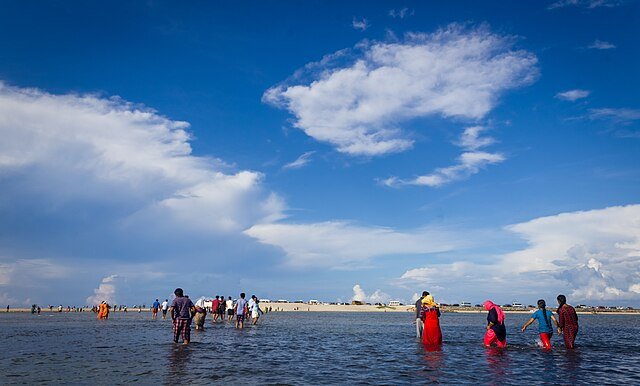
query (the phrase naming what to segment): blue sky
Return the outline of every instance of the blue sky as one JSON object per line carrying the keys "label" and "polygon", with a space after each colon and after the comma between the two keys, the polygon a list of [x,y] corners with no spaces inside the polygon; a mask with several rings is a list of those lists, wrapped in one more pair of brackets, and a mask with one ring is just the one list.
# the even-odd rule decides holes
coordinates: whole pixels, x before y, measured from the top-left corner
{"label": "blue sky", "polygon": [[564,0],[523,4],[460,2],[189,2],[0,2],[0,239],[0,303],[81,304],[102,299],[133,305],[168,295],[178,285],[194,296],[250,292],[266,298],[386,301],[392,299],[407,301],[426,288],[441,302],[521,301],[527,303],[562,292],[575,302],[640,305],[640,107],[638,100],[640,57],[635,40],[640,32],[638,1]]}

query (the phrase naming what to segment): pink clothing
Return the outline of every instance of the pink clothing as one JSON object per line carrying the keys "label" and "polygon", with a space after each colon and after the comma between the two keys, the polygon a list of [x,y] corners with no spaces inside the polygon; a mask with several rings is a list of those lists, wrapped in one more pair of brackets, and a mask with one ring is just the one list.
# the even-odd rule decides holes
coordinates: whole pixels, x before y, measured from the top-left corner
{"label": "pink clothing", "polygon": [[496,311],[498,318],[498,320],[500,324],[504,324],[505,316],[501,308],[497,305],[491,301],[488,300],[484,302],[484,308],[488,311],[492,309]]}

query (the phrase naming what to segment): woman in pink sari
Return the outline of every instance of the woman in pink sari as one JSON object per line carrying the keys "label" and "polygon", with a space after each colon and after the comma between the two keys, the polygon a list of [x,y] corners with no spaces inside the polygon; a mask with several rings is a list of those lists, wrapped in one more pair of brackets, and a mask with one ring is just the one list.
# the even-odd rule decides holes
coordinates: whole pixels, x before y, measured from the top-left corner
{"label": "woman in pink sari", "polygon": [[486,332],[484,338],[484,345],[489,348],[493,343],[498,347],[502,348],[506,347],[506,328],[504,324],[505,316],[504,312],[502,311],[500,307],[491,301],[488,300],[484,302],[484,308],[488,311]]}

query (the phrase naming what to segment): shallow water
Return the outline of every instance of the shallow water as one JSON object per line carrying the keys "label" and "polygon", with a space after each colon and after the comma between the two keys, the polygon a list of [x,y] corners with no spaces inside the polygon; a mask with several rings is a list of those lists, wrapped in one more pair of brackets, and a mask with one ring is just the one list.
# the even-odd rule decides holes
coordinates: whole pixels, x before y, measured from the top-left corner
{"label": "shallow water", "polygon": [[565,351],[561,337],[554,335],[552,351],[546,352],[537,347],[535,325],[523,334],[518,330],[529,315],[507,314],[508,348],[504,350],[482,348],[485,319],[483,314],[443,314],[441,319],[444,341],[442,351],[428,353],[414,337],[413,313],[324,313],[290,312],[264,314],[260,325],[240,331],[227,324],[210,325],[208,316],[205,332],[192,330],[192,342],[188,347],[172,344],[171,320],[152,320],[149,313],[112,313],[109,321],[97,321],[93,313],[0,314],[1,337],[5,347],[0,352],[0,384],[37,383],[65,384],[180,383],[210,384],[216,382],[240,381],[249,384],[394,384],[419,383],[538,384],[544,382],[559,384],[640,384],[640,315],[581,315],[577,350]]}

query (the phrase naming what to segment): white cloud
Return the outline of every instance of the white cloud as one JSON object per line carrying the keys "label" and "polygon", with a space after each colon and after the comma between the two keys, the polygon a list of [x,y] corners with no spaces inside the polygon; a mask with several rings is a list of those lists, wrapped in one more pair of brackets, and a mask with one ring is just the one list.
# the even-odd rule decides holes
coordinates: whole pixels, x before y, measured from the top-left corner
{"label": "white cloud", "polygon": [[590,91],[586,90],[576,89],[572,90],[570,90],[562,92],[556,94],[556,98],[570,101],[574,101],[580,99],[588,97],[590,95]]}
{"label": "white cloud", "polygon": [[0,144],[0,177],[17,176],[26,181],[24,187],[37,192],[54,205],[83,201],[96,203],[101,202],[131,208],[131,213],[152,212],[191,226],[197,224],[207,231],[241,230],[255,222],[275,214],[269,210],[281,211],[282,207],[264,207],[265,196],[261,188],[262,174],[251,171],[226,172],[230,167],[216,159],[192,156],[189,141],[188,124],[163,117],[151,110],[114,98],[107,99],[92,95],[52,95],[39,90],[14,88],[0,83],[0,135],[4,139]]}
{"label": "white cloud", "polygon": [[389,302],[391,298],[391,296],[385,293],[378,289],[373,293],[371,295],[367,295],[366,293],[359,284],[355,284],[353,288],[353,295],[352,300],[375,304],[377,303],[381,303],[385,304]]}
{"label": "white cloud", "polygon": [[550,4],[547,8],[549,10],[573,6],[577,7],[581,7],[590,9],[602,7],[614,7],[622,5],[624,1],[618,0],[560,0]]}
{"label": "white cloud", "polygon": [[4,258],[5,262],[0,262],[0,286],[6,286],[20,284],[26,282],[36,282],[41,280],[63,278],[68,276],[71,271],[70,268],[56,263],[48,259],[19,259],[12,261],[5,261],[9,259]]}
{"label": "white cloud", "polygon": [[589,112],[588,117],[593,120],[598,119],[609,120],[618,123],[629,123],[633,121],[640,120],[640,109],[618,108],[597,108],[595,109],[590,109]]}
{"label": "white cloud", "polygon": [[[308,65],[286,84],[276,86],[264,92],[263,101],[288,110],[296,117],[294,125],[316,140],[332,144],[338,151],[352,155],[375,156],[407,150],[413,146],[413,140],[400,128],[400,124],[414,118],[432,116],[452,117],[474,120],[483,118],[497,103],[499,96],[507,90],[529,84],[537,78],[536,57],[527,51],[513,49],[514,38],[491,33],[486,26],[469,30],[459,25],[451,25],[432,34],[407,34],[403,42],[389,43],[364,41],[348,54],[343,50],[318,64]],[[307,74],[311,79],[311,83],[299,82]]]}
{"label": "white cloud", "polygon": [[[124,101],[116,97],[107,98],[96,95],[55,95],[40,90],[11,87],[0,82],[0,222],[2,230],[3,256],[0,260],[0,284],[25,278],[19,290],[33,298],[45,298],[44,288],[58,286],[57,296],[68,290],[61,288],[53,274],[66,267],[92,267],[92,274],[121,273],[113,267],[139,264],[151,260],[157,265],[171,261],[165,268],[170,269],[187,255],[191,262],[212,265],[227,261],[240,242],[245,247],[256,248],[260,245],[249,246],[241,231],[257,223],[276,221],[283,218],[284,202],[277,194],[266,191],[263,185],[264,176],[258,172],[238,169],[215,158],[194,156],[191,150],[188,123],[169,119],[150,109]],[[72,292],[81,294],[88,284],[78,279]],[[21,227],[12,226],[16,219],[20,219]],[[82,301],[86,295],[75,297],[74,302]]]}
{"label": "white cloud", "polygon": [[412,16],[414,15],[415,11],[406,7],[405,8],[399,9],[391,9],[389,12],[389,16],[396,18],[404,19],[405,17]]}
{"label": "white cloud", "polygon": [[301,168],[305,166],[311,161],[311,156],[316,152],[314,151],[308,151],[310,152],[306,152],[301,155],[294,161],[283,166],[283,169],[297,169]]}
{"label": "white cloud", "polygon": [[566,293],[575,299],[588,301],[634,299],[640,299],[638,291],[640,280],[640,204],[587,211],[564,213],[558,215],[539,218],[507,227],[508,231],[515,233],[527,241],[527,248],[495,257],[488,264],[480,264],[469,261],[458,261],[448,264],[438,264],[406,271],[398,281],[402,284],[419,284],[427,288],[440,285],[445,293],[460,295],[467,291],[488,295],[507,292],[513,296],[528,296],[532,293],[549,296],[559,293]]}
{"label": "white cloud", "polygon": [[281,223],[259,224],[248,229],[244,232],[264,244],[280,247],[285,253],[290,265],[302,267],[319,266],[335,268],[341,268],[353,265],[362,265],[372,258],[389,255],[411,255],[432,253],[450,250],[462,244],[452,235],[445,231],[424,228],[408,232],[400,232],[389,228],[360,226],[345,222],[334,221],[330,222],[303,224],[285,224]]}
{"label": "white cloud", "polygon": [[356,19],[354,16],[352,23],[353,28],[357,30],[364,31],[366,31],[370,26],[367,19],[364,18],[360,19]]}
{"label": "white cloud", "polygon": [[492,153],[478,150],[494,143],[494,139],[490,137],[481,137],[480,133],[486,129],[478,125],[464,130],[457,145],[461,147],[465,150],[458,158],[458,163],[452,166],[437,169],[433,172],[429,174],[420,176],[410,180],[404,180],[396,177],[392,177],[382,181],[382,185],[391,186],[414,185],[421,186],[438,187],[454,181],[465,179],[489,165],[502,162],[506,159],[504,155],[500,153]]}
{"label": "white cloud", "polygon": [[592,44],[587,47],[590,49],[597,49],[602,50],[613,49],[617,47],[611,43],[604,41],[599,40],[595,40]]}
{"label": "white cloud", "polygon": [[90,296],[86,299],[86,305],[95,305],[99,304],[103,301],[105,301],[111,305],[117,304],[116,295],[117,289],[116,282],[117,278],[118,280],[118,275],[110,275],[110,276],[103,278],[101,282],[98,287],[94,291],[94,295]]}

